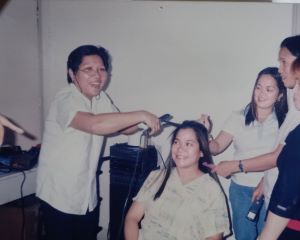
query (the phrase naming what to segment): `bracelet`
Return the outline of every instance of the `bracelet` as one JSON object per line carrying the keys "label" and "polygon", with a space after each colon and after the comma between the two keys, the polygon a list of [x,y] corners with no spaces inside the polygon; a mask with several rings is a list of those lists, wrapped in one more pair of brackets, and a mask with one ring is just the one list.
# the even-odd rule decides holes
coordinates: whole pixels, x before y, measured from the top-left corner
{"label": "bracelet", "polygon": [[247,173],[244,171],[244,167],[242,161],[243,160],[239,160],[239,164],[238,165],[240,172],[242,172]]}
{"label": "bracelet", "polygon": [[209,142],[215,139],[214,138],[212,135],[212,134],[209,134],[208,136],[208,140]]}

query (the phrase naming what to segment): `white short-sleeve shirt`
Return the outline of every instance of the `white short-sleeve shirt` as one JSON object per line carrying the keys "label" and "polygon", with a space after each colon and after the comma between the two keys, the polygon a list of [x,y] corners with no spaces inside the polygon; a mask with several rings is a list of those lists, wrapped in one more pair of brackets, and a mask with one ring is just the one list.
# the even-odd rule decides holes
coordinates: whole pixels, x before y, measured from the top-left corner
{"label": "white short-sleeve shirt", "polygon": [[83,214],[94,209],[97,203],[96,180],[96,173],[99,156],[103,140],[103,136],[93,135],[68,126],[78,111],[96,113],[114,112],[110,101],[102,92],[99,99],[94,98],[90,101],[78,91],[74,85],[72,84],[62,89],[56,96],[50,107],[49,113],[46,120],[37,172],[37,186],[36,195],[41,199],[45,201],[53,207],[63,212],[71,214]]}
{"label": "white short-sleeve shirt", "polygon": [[[277,137],[279,128],[278,123],[276,116],[274,112],[267,117],[263,122],[259,122],[255,120],[251,123],[249,125],[245,125],[245,116],[243,111],[234,111],[231,115],[225,122],[222,130],[230,134],[233,138],[233,144],[234,150],[233,159],[236,160],[245,159],[257,156],[272,151],[275,141]],[[240,185],[251,187],[256,187],[259,182],[263,176],[263,172],[250,172],[248,173],[237,173],[232,176],[232,180],[236,183]]]}

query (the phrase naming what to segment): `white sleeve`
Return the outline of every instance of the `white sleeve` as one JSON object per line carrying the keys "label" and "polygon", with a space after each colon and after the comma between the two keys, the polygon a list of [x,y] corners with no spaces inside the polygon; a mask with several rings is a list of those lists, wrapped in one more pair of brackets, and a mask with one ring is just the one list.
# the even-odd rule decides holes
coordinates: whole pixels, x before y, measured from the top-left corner
{"label": "white sleeve", "polygon": [[300,125],[300,111],[292,110],[290,110],[287,114],[285,119],[281,126],[280,127],[278,135],[274,148],[276,148],[278,144],[280,144],[285,145],[285,142],[286,138],[290,131],[292,131],[299,123]]}
{"label": "white sleeve", "polygon": [[237,130],[237,126],[238,126],[242,125],[240,123],[242,119],[240,118],[243,116],[241,112],[235,111],[231,113],[231,114],[226,120],[223,125],[223,126],[222,130],[232,135],[233,136],[235,136],[238,129]]}

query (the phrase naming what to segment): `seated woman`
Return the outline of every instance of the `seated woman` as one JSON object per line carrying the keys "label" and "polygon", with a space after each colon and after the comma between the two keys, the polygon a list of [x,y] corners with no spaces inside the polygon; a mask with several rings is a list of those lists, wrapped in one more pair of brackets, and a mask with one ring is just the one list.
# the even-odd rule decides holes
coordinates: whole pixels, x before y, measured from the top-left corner
{"label": "seated woman", "polygon": [[[208,134],[206,128],[198,122],[194,121],[185,121],[174,130],[171,140],[171,150],[166,169],[151,172],[140,190],[127,214],[125,221],[125,240],[151,240],[155,239],[164,240],[218,240],[222,239],[223,234],[229,232],[229,222],[225,196],[217,180],[210,176],[208,169],[203,164],[202,162],[211,163],[212,159],[208,145]],[[139,224],[141,220],[141,227],[139,230]]]}

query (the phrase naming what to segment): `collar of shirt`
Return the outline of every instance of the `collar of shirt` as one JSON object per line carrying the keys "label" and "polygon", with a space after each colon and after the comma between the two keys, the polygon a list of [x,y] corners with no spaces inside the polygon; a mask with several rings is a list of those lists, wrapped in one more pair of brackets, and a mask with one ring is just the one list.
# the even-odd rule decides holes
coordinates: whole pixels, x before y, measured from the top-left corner
{"label": "collar of shirt", "polygon": [[264,126],[264,125],[269,123],[271,121],[275,121],[273,120],[277,121],[277,118],[274,110],[263,122],[260,122],[256,120],[253,122],[254,127],[255,126]]}
{"label": "collar of shirt", "polygon": [[77,96],[82,99],[83,99],[83,100],[87,105],[88,106],[93,106],[96,102],[100,101],[101,97],[102,99],[104,95],[105,96],[102,91],[101,91],[99,95],[92,98],[92,101],[91,101],[81,93],[77,87],[72,83],[73,84],[69,84],[69,88],[70,87],[72,92]]}

